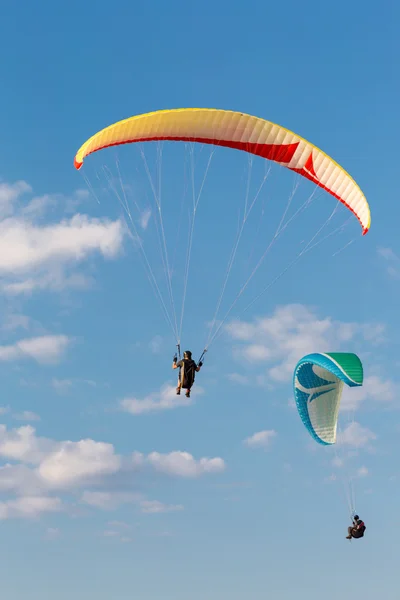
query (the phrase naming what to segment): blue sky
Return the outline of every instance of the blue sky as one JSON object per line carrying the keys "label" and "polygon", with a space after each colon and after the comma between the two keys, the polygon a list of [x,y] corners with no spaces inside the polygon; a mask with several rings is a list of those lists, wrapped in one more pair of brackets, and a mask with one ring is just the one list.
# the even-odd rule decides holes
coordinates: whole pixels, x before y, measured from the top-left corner
{"label": "blue sky", "polygon": [[[400,262],[396,169],[399,87],[396,77],[398,5],[387,2],[369,10],[362,2],[310,3],[218,2],[153,2],[139,6],[118,0],[87,5],[73,1],[62,7],[43,1],[4,7],[1,20],[0,269],[1,300],[0,569],[2,594],[9,600],[20,600],[30,594],[43,600],[157,598],[181,600],[270,597],[278,600],[350,597],[356,591],[363,599],[396,598],[398,541],[388,533],[396,517],[399,490],[398,309]],[[359,183],[371,205],[372,226],[364,238],[356,220],[340,207],[315,241],[325,237],[246,311],[246,306],[299,254],[335,209],[335,200],[324,193],[294,219],[271,250],[209,350],[189,402],[174,395],[175,377],[170,366],[176,343],[148,281],[141,257],[129,236],[118,199],[107,186],[106,166],[115,185],[122,183],[163,297],[169,301],[155,227],[156,209],[139,148],[104,151],[88,159],[80,174],[72,166],[77,148],[92,134],[118,119],[153,110],[186,106],[215,107],[242,111],[282,124],[316,144],[344,166]],[[181,342],[198,356],[204,347],[244,204],[249,173],[251,199],[264,179],[265,162],[234,151],[196,147],[192,172],[190,147],[164,144],[162,160],[157,160],[157,149],[143,146],[153,178],[161,172],[163,213],[178,319],[180,315],[191,196],[183,189],[194,173],[197,189],[210,162],[196,219]],[[344,393],[338,449],[314,446],[292,405],[291,373],[298,359],[308,351],[357,351],[365,366],[365,386]],[[309,199],[313,186],[275,165],[266,179],[243,234],[221,307],[221,318],[272,238],[295,185],[299,185],[289,211],[290,216]],[[368,525],[366,539],[349,544],[344,538],[349,517],[342,481],[354,476],[356,508]],[[97,196],[88,193],[85,177]]]}

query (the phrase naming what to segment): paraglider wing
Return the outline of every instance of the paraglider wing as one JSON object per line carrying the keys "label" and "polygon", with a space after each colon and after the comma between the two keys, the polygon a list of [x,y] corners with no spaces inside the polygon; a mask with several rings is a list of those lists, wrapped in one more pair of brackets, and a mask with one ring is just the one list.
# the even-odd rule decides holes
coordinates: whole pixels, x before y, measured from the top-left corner
{"label": "paraglider wing", "polygon": [[315,183],[345,205],[359,219],[364,235],[370,228],[370,210],[364,194],[351,176],[329,156],[308,141],[283,127],[260,118],[238,112],[215,109],[195,108],[184,108],[158,111],[131,117],[113,124],[98,132],[85,142],[77,152],[74,162],[76,169],[80,169],[86,156],[101,149],[128,143],[165,140],[197,142],[222,146],[245,151],[276,162],[296,172]]}
{"label": "paraglider wing", "polygon": [[357,355],[350,353],[316,353],[304,356],[298,363],[294,372],[293,382],[295,399],[298,411],[303,423],[313,438],[320,444],[328,445],[336,442],[337,421],[341,397],[344,384],[351,387],[363,385],[363,368],[360,360]]}

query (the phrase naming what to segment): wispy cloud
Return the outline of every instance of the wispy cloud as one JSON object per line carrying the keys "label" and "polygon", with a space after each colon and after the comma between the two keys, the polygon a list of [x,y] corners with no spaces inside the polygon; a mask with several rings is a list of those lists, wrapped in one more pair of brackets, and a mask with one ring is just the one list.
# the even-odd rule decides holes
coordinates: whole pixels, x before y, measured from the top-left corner
{"label": "wispy cloud", "polygon": [[109,491],[84,491],[81,498],[81,501],[93,507],[109,511],[114,510],[123,504],[128,504],[140,500],[140,495],[136,493]]}
{"label": "wispy cloud", "polygon": [[149,344],[151,351],[155,354],[159,353],[161,351],[162,345],[163,340],[161,336],[157,335],[153,337]]}
{"label": "wispy cloud", "polygon": [[271,443],[273,439],[277,436],[277,432],[274,430],[262,430],[264,431],[257,432],[252,435],[244,440],[244,444],[252,448],[263,447],[268,447]]}
{"label": "wispy cloud", "polygon": [[117,541],[121,543],[128,543],[132,541],[132,537],[130,535],[126,535],[131,528],[127,523],[119,521],[111,521],[107,523],[109,528],[103,531],[103,536]]}
{"label": "wispy cloud", "polygon": [[53,378],[51,381],[51,385],[58,394],[64,394],[68,392],[74,386],[87,386],[91,388],[95,388],[99,386],[107,386],[107,384],[99,384],[95,381],[88,379],[82,379],[78,378],[74,379],[65,378],[63,379]]}
{"label": "wispy cloud", "polygon": [[61,359],[69,345],[72,343],[73,339],[65,335],[48,335],[31,338],[26,338],[7,346],[0,346],[0,361],[12,361],[29,358],[43,364],[49,364],[57,362]]}
{"label": "wispy cloud", "polygon": [[369,473],[369,471],[367,467],[363,466],[357,470],[357,476],[360,477],[366,477]]}
{"label": "wispy cloud", "polygon": [[108,522],[108,526],[114,528],[130,529],[130,525],[124,521],[117,520],[113,520]]}
{"label": "wispy cloud", "polygon": [[151,210],[149,209],[147,209],[142,212],[142,213],[139,221],[140,225],[143,230],[146,230],[151,217]]}
{"label": "wispy cloud", "polygon": [[165,474],[183,477],[195,478],[208,473],[219,473],[224,471],[226,467],[224,460],[221,458],[203,458],[196,460],[189,452],[175,451],[167,454],[163,454],[156,452],[152,452],[146,456],[140,453],[134,453],[133,458],[133,463],[135,467],[151,466],[157,471]]}
{"label": "wispy cloud", "polygon": [[58,512],[62,510],[62,503],[60,499],[56,497],[36,496],[26,496],[3,502],[0,502],[0,520],[3,520],[13,518],[29,518],[36,517],[43,513],[54,512]]}
{"label": "wispy cloud", "polygon": [[249,382],[249,378],[246,376],[242,374],[236,373],[231,373],[227,375],[228,379],[233,382],[242,385],[247,385]]}
{"label": "wispy cloud", "polygon": [[377,403],[386,404],[390,403],[395,399],[396,395],[395,391],[396,387],[394,382],[388,379],[384,379],[376,375],[372,375],[365,378],[362,386],[357,388],[347,389],[343,389],[343,396],[341,404],[341,410],[345,412],[354,410],[360,406],[365,400],[372,400]]}
{"label": "wispy cloud", "polygon": [[346,446],[357,449],[363,448],[368,446],[377,439],[376,434],[369,429],[361,425],[357,422],[352,422],[341,432],[338,434],[337,441],[338,445]]}
{"label": "wispy cloud", "polygon": [[24,195],[31,192],[32,190],[31,186],[26,182],[21,180],[11,184],[6,182],[0,182],[0,218],[3,219],[9,216],[14,213],[15,207],[15,203]]}
{"label": "wispy cloud", "polygon": [[2,291],[10,296],[14,296],[23,295],[27,296],[35,292],[43,290],[51,290],[57,292],[63,291],[68,288],[72,288],[84,290],[93,286],[94,282],[93,278],[81,273],[66,274],[63,270],[58,267],[52,266],[49,273],[42,275],[37,275],[34,277],[24,277],[21,281],[17,281],[3,284]]}
{"label": "wispy cloud", "polygon": [[32,320],[29,316],[21,314],[14,313],[10,313],[5,315],[3,320],[2,327],[3,331],[12,332],[19,329],[28,330],[32,324]]}
{"label": "wispy cloud", "polygon": [[[176,387],[166,384],[157,392],[152,393],[142,398],[136,398],[134,397],[122,399],[119,404],[121,409],[134,415],[139,415],[152,412],[156,412],[175,409],[184,406],[190,406],[193,401],[192,397],[187,399],[184,394],[176,395]],[[203,392],[202,388],[196,385],[193,389],[192,394],[202,394]]]}
{"label": "wispy cloud", "polygon": [[390,248],[386,247],[378,247],[378,255],[385,260],[385,268],[386,272],[391,278],[396,279],[400,279],[400,259],[398,255]]}
{"label": "wispy cloud", "polygon": [[24,411],[22,412],[13,414],[13,418],[20,421],[39,421],[41,420],[40,416],[35,413],[31,411]]}
{"label": "wispy cloud", "polygon": [[73,382],[69,379],[63,379],[53,378],[51,383],[53,388],[59,393],[61,394],[67,392],[71,387]]}
{"label": "wispy cloud", "polygon": [[394,252],[391,248],[385,247],[378,247],[378,254],[386,260],[391,261],[397,261],[398,259],[397,255]]}
{"label": "wispy cloud", "polygon": [[171,505],[165,504],[157,500],[144,500],[140,502],[141,512],[149,514],[156,514],[174,512],[181,511],[185,508],[181,504],[175,505]]}
{"label": "wispy cloud", "polygon": [[46,539],[51,540],[53,540],[59,537],[60,535],[60,529],[52,527],[48,527],[46,530]]}

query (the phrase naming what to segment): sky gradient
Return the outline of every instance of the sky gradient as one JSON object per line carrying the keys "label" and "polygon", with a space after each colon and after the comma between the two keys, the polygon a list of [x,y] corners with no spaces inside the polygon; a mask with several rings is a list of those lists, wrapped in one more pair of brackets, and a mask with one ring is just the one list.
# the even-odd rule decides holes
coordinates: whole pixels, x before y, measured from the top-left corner
{"label": "sky gradient", "polygon": [[[114,2],[80,3],[73,1],[62,7],[46,1],[2,7],[0,23],[1,74],[0,213],[0,366],[2,385],[0,408],[0,570],[2,595],[9,600],[37,597],[43,600],[131,600],[239,600],[264,596],[275,600],[352,598],[397,600],[398,541],[389,528],[398,524],[397,509],[400,490],[398,368],[400,254],[397,220],[399,209],[395,180],[400,86],[396,69],[400,53],[397,29],[400,7],[389,0],[367,9],[365,3],[339,1],[328,8],[321,3],[209,2]],[[146,145],[106,150],[88,158],[80,173],[72,165],[77,148],[92,134],[111,123],[139,113],[177,107],[211,107],[237,110],[279,123],[325,150],[356,179],[369,201],[372,217],[370,233],[362,238],[358,221],[328,194],[313,195],[313,185],[278,166],[233,150],[180,144]],[[294,405],[291,377],[296,363],[306,352],[355,351],[364,364],[364,386],[344,391],[337,448],[319,446],[308,436]],[[177,342],[148,278],[148,260],[170,317],[169,285],[171,281],[181,345],[199,357],[208,339],[229,259],[246,208],[251,205],[215,323],[220,333],[211,344],[190,399],[175,396],[176,374],[170,369]],[[349,477],[353,482],[356,510],[368,525],[365,540],[347,542]],[[220,322],[283,223],[288,221],[225,321]],[[194,203],[198,201],[187,280],[185,270]],[[157,202],[161,205],[170,271],[163,264],[163,244]],[[143,241],[143,256],[136,235]]]}

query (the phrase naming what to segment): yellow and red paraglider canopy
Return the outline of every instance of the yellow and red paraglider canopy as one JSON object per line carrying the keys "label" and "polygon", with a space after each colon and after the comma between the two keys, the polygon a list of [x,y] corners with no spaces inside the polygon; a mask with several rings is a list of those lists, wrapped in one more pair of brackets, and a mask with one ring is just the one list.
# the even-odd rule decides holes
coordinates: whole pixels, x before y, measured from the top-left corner
{"label": "yellow and red paraglider canopy", "polygon": [[370,210],[365,196],[353,178],[335,161],[317,147],[296,134],[283,127],[264,119],[238,112],[216,109],[194,108],[184,108],[159,111],[138,115],[115,123],[98,132],[85,142],[77,152],[74,162],[76,168],[80,169],[86,156],[105,148],[129,143],[149,141],[185,141],[217,145],[245,151],[275,162],[302,175],[329,193],[346,206],[357,217],[365,235],[370,227]]}

